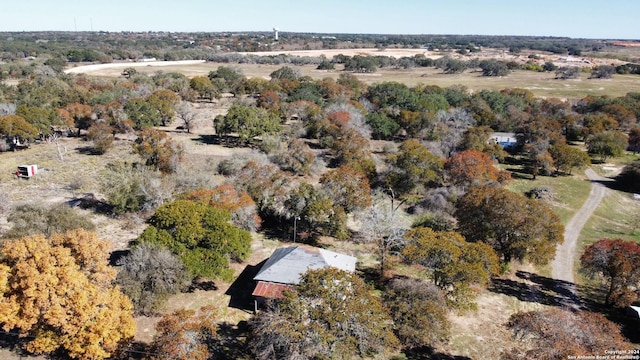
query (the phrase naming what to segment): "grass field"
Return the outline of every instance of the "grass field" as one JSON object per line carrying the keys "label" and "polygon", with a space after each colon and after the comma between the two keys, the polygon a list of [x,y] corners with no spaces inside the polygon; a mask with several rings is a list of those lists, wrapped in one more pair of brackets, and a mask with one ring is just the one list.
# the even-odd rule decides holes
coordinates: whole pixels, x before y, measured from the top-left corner
{"label": "grass field", "polygon": [[[629,92],[640,92],[640,77],[636,75],[614,75],[612,79],[588,79],[589,74],[581,73],[579,79],[569,80],[554,80],[555,73],[517,70],[504,77],[486,77],[477,72],[465,72],[461,74],[443,74],[441,70],[431,67],[405,70],[384,68],[370,74],[355,74],[361,81],[370,84],[393,81],[404,83],[411,87],[420,84],[445,87],[462,84],[474,91],[479,91],[483,89],[498,90],[517,87],[530,90],[535,96],[566,98],[581,98],[588,95],[598,96],[605,95],[614,97],[623,96]],[[228,64],[207,62],[191,65],[179,65],[158,67],[150,66],[137,68],[137,72],[152,75],[158,72],[180,72],[190,77],[208,75],[210,71],[214,71],[220,66],[228,66],[240,69],[243,74],[248,77],[261,77],[267,79],[272,72],[284,65]],[[338,68],[334,70],[317,70],[315,65],[293,66],[304,76],[309,76],[315,79],[330,78],[337,79],[343,72]],[[122,68],[106,68],[89,74],[93,76],[120,77]]]}

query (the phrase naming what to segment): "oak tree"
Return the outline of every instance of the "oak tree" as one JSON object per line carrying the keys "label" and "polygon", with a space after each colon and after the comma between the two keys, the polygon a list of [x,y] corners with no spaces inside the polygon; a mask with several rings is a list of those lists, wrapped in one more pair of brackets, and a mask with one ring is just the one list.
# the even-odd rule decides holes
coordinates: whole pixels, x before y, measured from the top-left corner
{"label": "oak tree", "polygon": [[520,340],[519,345],[503,354],[503,359],[510,360],[529,358],[540,359],[565,359],[573,357],[592,357],[596,354],[605,354],[612,349],[628,349],[629,345],[621,334],[620,327],[600,314],[583,311],[575,312],[557,308],[545,310],[517,313],[511,316],[506,326],[512,331],[515,339]]}
{"label": "oak tree", "polygon": [[181,158],[182,154],[182,149],[180,145],[175,143],[165,132],[154,129],[144,129],[138,133],[138,136],[133,145],[134,152],[142,157],[145,161],[146,165],[151,167],[164,173],[169,173],[174,172],[178,162]]}
{"label": "oak tree", "polygon": [[348,358],[355,356],[366,357],[397,346],[398,342],[392,331],[392,320],[378,297],[374,295],[373,289],[357,276],[334,268],[327,268],[315,270],[308,270],[293,291],[286,291],[284,297],[273,304],[271,308],[257,314],[251,321],[251,338],[250,345],[257,359]]}
{"label": "oak tree", "polygon": [[434,231],[429,228],[415,228],[406,233],[407,244],[401,253],[411,263],[422,265],[436,286],[445,291],[448,303],[456,307],[463,308],[474,307],[473,301],[476,295],[478,287],[486,287],[491,277],[498,274],[498,257],[490,246],[482,242],[471,243],[466,241],[459,233],[447,231]]}
{"label": "oak tree", "polygon": [[473,188],[458,200],[456,207],[456,217],[458,218],[460,231],[467,240],[474,242],[482,241],[490,245],[499,255],[502,261],[508,263],[513,259],[521,261],[526,259],[537,264],[546,264],[553,258],[557,244],[563,241],[563,226],[558,216],[544,203],[504,189],[484,186]]}
{"label": "oak tree", "polygon": [[580,259],[582,268],[585,273],[592,277],[599,277],[603,279],[608,286],[606,298],[606,304],[611,306],[620,307],[625,307],[631,305],[638,297],[638,287],[640,284],[640,245],[632,241],[625,241],[621,239],[601,239],[587,247]]}
{"label": "oak tree", "polygon": [[444,168],[449,178],[454,185],[473,186],[496,184],[506,184],[511,178],[510,172],[503,170],[498,170],[487,154],[476,150],[467,150],[454,155],[445,161]]}
{"label": "oak tree", "polygon": [[156,334],[151,345],[151,352],[155,355],[153,359],[162,360],[204,360],[211,359],[212,353],[211,349],[217,334],[216,311],[210,307],[205,307],[200,309],[197,313],[192,310],[178,310],[172,313],[164,315],[160,321],[156,324]]}
{"label": "oak tree", "polygon": [[109,252],[106,242],[99,239],[96,234],[80,230],[75,230],[60,234],[55,234],[49,238],[38,235],[3,242],[0,264],[0,322],[4,331],[17,330],[22,337],[27,336],[31,339],[24,345],[27,351],[38,354],[50,354],[61,350],[72,358],[101,359],[109,357],[121,343],[132,338],[135,332],[131,301],[113,283],[117,272],[107,264]]}

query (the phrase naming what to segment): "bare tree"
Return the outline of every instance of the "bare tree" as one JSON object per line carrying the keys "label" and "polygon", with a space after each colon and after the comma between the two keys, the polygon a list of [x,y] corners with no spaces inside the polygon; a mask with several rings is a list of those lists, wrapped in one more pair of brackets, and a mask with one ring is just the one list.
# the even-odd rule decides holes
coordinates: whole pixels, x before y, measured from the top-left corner
{"label": "bare tree", "polygon": [[182,120],[184,128],[186,129],[188,133],[195,127],[197,118],[197,113],[194,107],[190,103],[182,101],[176,108],[176,111],[178,115]]}
{"label": "bare tree", "polygon": [[398,212],[400,204],[396,204],[396,199],[392,190],[389,196],[381,192],[376,192],[373,196],[374,200],[373,205],[361,213],[361,231],[364,241],[375,245],[380,266],[380,276],[384,276],[384,273],[388,266],[388,257],[395,253],[398,253],[404,241],[404,234],[407,227],[403,223]]}

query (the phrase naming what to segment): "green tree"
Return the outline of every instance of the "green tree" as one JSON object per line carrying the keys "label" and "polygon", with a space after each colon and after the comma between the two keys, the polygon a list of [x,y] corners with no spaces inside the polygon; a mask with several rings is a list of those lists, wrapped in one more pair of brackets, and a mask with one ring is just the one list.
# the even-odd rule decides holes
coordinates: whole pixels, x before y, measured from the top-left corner
{"label": "green tree", "polygon": [[491,276],[498,274],[498,257],[492,248],[483,242],[469,243],[459,233],[446,231],[436,232],[429,228],[415,228],[404,234],[408,242],[402,252],[403,256],[410,262],[422,265],[425,269],[436,286],[445,291],[448,303],[454,306],[462,308],[474,307],[473,301],[477,294],[477,286],[487,287]]}
{"label": "green tree", "polygon": [[219,90],[215,85],[208,77],[204,76],[196,76],[190,79],[190,88],[195,91],[201,99],[208,99],[212,101],[214,97],[218,96]]}
{"label": "green tree", "polygon": [[397,134],[398,130],[400,129],[400,125],[383,113],[373,112],[366,115],[366,122],[370,127],[372,131],[372,138],[378,140],[391,140],[393,136]]}
{"label": "green tree", "polygon": [[582,150],[562,143],[557,143],[549,148],[549,152],[553,160],[554,165],[556,169],[556,173],[562,172],[567,174],[571,174],[573,169],[582,169],[590,164],[590,160],[588,154]]}
{"label": "green tree", "polygon": [[378,297],[373,294],[373,289],[357,276],[334,268],[316,270],[309,270],[303,275],[300,283],[295,286],[295,291],[287,291],[282,299],[274,303],[272,308],[258,313],[251,321],[251,339],[249,343],[257,359],[306,359],[368,357],[398,345],[398,341],[392,331],[392,320]]}
{"label": "green tree", "polygon": [[216,117],[215,122],[216,135],[227,135],[233,133],[238,133],[240,143],[246,144],[253,141],[255,137],[263,135],[276,133],[281,130],[280,119],[275,115],[265,109],[252,106],[248,106],[233,104],[225,116]]}
{"label": "green tree", "polygon": [[134,129],[139,130],[155,126],[158,126],[162,124],[162,118],[159,109],[149,102],[141,98],[132,98],[126,102],[123,108],[126,114],[133,123],[134,125]]}
{"label": "green tree", "polygon": [[389,186],[401,194],[406,194],[421,189],[425,188],[432,183],[436,183],[440,181],[443,167],[443,161],[434,155],[423,145],[417,140],[411,139],[403,142],[400,146],[398,153],[390,159],[393,166],[393,170],[388,175],[386,180]]}
{"label": "green tree", "polygon": [[146,98],[146,102],[156,109],[159,115],[160,119],[160,125],[164,126],[168,126],[172,121],[176,114],[176,107],[180,101],[180,97],[174,92],[170,90],[162,89],[154,92]]}
{"label": "green tree", "polygon": [[589,154],[596,155],[603,161],[610,157],[621,157],[628,145],[628,138],[624,133],[617,131],[606,131],[608,132],[599,133],[589,137],[586,142],[587,148]]}
{"label": "green tree", "polygon": [[91,359],[102,359],[110,357],[120,344],[133,338],[135,330],[131,301],[113,283],[117,272],[108,265],[109,250],[106,243],[93,234],[78,229],[61,234],[55,234],[49,238],[39,235],[3,242],[2,257],[0,261],[0,322],[4,331],[17,331],[21,336],[29,339],[24,346],[27,351],[37,354],[50,354],[62,352],[72,358]]}
{"label": "green tree", "polygon": [[612,306],[623,308],[632,304],[638,297],[638,285],[640,285],[640,245],[632,241],[625,241],[621,239],[601,239],[586,248],[580,259],[583,272],[592,277],[598,277],[604,280],[608,287],[606,298],[606,304]]}
{"label": "green tree", "polygon": [[214,277],[230,280],[234,272],[228,267],[229,258],[238,261],[245,259],[249,255],[251,239],[250,233],[235,226],[230,223],[231,216],[228,212],[205,203],[185,200],[178,200],[159,207],[149,221],[149,225],[137,239],[137,243],[147,243],[156,244],[167,248],[182,259],[185,266],[193,276]]}
{"label": "green tree", "polygon": [[500,61],[493,59],[491,60],[485,60],[481,61],[479,65],[482,71],[482,76],[505,76],[509,74],[509,70],[505,62]]}
{"label": "green tree", "polygon": [[283,80],[293,81],[298,80],[300,76],[298,71],[290,67],[286,66],[274,71],[270,74],[270,78],[272,79]]}
{"label": "green tree", "polygon": [[180,160],[182,155],[182,149],[179,144],[175,144],[167,134],[161,131],[153,129],[145,129],[140,131],[136,140],[133,146],[133,151],[145,160],[146,165],[151,167],[164,173],[170,173],[175,171],[177,164]]}
{"label": "green tree", "polygon": [[458,200],[456,207],[456,217],[458,218],[460,231],[467,240],[474,242],[486,242],[498,253],[502,261],[508,263],[513,259],[522,261],[526,259],[536,264],[546,264],[553,258],[557,244],[563,241],[563,226],[558,216],[545,204],[501,188],[483,187],[475,187]]}

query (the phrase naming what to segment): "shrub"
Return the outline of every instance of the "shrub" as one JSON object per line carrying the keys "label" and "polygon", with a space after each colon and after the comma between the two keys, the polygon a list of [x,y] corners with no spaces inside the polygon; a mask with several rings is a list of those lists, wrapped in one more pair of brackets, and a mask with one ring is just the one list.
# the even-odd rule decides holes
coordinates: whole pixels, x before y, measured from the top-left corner
{"label": "shrub", "polygon": [[33,235],[42,234],[48,237],[55,233],[63,233],[67,231],[77,229],[94,230],[95,226],[88,217],[80,214],[75,210],[66,204],[55,205],[51,207],[47,207],[40,205],[25,204],[16,207],[9,215],[7,220],[14,225],[5,235],[6,238],[18,238]]}

